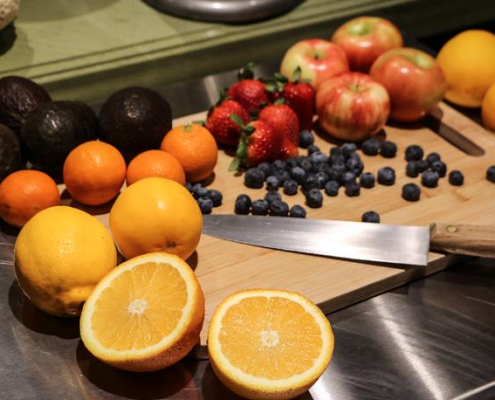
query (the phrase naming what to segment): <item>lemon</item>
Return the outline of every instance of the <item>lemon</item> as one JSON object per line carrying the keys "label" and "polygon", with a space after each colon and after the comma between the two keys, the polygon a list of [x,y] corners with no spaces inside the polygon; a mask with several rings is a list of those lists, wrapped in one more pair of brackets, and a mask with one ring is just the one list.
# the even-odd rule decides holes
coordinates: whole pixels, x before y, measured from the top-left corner
{"label": "lemon", "polygon": [[105,226],[94,217],[80,210],[64,206],[54,206],[46,209],[38,213],[22,228],[15,243],[14,264],[17,281],[25,294],[38,308],[49,314],[57,316],[76,316],[80,314],[83,304],[95,286],[117,264],[117,252],[112,238]]}
{"label": "lemon", "polygon": [[443,70],[448,86],[445,98],[455,104],[467,107],[477,107],[481,106],[483,98],[487,90],[495,81],[495,35],[487,31],[479,30],[467,30],[455,36],[443,45],[437,57],[437,61]]}

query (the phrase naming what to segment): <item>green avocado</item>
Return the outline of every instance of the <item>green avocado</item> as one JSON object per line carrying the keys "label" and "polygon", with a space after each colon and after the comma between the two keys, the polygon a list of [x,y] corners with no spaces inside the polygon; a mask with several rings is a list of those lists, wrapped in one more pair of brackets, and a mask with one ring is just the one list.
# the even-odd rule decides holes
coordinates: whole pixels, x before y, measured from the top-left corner
{"label": "green avocado", "polygon": [[0,124],[0,183],[10,174],[23,168],[23,164],[21,158],[21,154],[20,141],[17,135],[9,128],[4,125]]}
{"label": "green avocado", "polygon": [[122,152],[127,161],[131,160],[134,156],[146,150],[159,148],[164,135],[172,128],[172,116],[170,104],[157,92],[148,88],[138,87],[129,87],[116,92],[108,98],[102,106],[99,116],[101,127],[101,140],[113,145]]}
{"label": "green avocado", "polygon": [[17,76],[8,76],[0,79],[0,123],[10,128],[19,135],[22,126],[30,114],[42,105],[51,101],[50,95],[39,85],[29,79]]}
{"label": "green avocado", "polygon": [[99,125],[97,115],[86,103],[74,101],[55,101],[46,104],[30,115],[21,130],[21,139],[26,149],[27,158],[34,168],[42,170],[52,174],[61,174],[65,159],[72,149],[85,142],[97,139],[99,132]]}

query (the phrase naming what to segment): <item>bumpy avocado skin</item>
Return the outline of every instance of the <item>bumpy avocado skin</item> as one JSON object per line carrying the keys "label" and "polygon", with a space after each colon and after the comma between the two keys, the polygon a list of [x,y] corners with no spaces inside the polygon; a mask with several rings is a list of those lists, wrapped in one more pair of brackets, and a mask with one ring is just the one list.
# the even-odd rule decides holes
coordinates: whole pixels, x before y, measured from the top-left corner
{"label": "bumpy avocado skin", "polygon": [[74,101],[55,101],[42,106],[28,118],[21,131],[21,139],[26,148],[27,159],[32,163],[33,167],[54,174],[60,174],[62,170],[65,159],[72,149],[85,142],[97,139],[99,132],[99,126],[98,119],[94,111],[86,103]]}
{"label": "bumpy avocado skin", "polygon": [[157,92],[148,88],[138,87],[129,87],[116,92],[108,98],[102,106],[99,116],[101,127],[101,140],[111,144],[118,148],[123,154],[127,161],[131,160],[134,156],[146,150],[159,148],[164,135],[172,128],[172,114],[170,104]]}
{"label": "bumpy avocado skin", "polygon": [[21,154],[20,141],[17,135],[9,128],[1,124],[0,125],[0,183],[10,174],[23,168],[23,164],[21,158]]}
{"label": "bumpy avocado skin", "polygon": [[8,127],[19,135],[22,126],[31,113],[38,109],[42,105],[51,101],[51,97],[42,87],[31,80],[22,77],[14,76],[8,76],[0,79],[0,123]]}

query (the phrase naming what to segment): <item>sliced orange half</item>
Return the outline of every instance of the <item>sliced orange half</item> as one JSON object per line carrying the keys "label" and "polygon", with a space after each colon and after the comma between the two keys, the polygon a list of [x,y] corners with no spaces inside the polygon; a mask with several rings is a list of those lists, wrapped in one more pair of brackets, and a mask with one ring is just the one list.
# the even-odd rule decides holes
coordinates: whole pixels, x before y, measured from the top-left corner
{"label": "sliced orange half", "polygon": [[334,349],[334,337],[329,321],[317,306],[308,299],[297,293],[279,290],[252,289],[239,292],[229,297],[220,304],[213,314],[208,333],[208,350],[211,364],[219,379],[236,394],[251,399],[290,399],[298,396],[308,390],[317,380],[329,364]]}
{"label": "sliced orange half", "polygon": [[175,363],[185,356],[198,341],[204,318],[205,302],[203,293],[195,275],[187,263],[177,256],[164,253],[150,253],[126,261],[113,270],[100,281],[85,303],[80,320],[81,338],[88,350],[96,357],[106,363],[127,371],[155,371]]}

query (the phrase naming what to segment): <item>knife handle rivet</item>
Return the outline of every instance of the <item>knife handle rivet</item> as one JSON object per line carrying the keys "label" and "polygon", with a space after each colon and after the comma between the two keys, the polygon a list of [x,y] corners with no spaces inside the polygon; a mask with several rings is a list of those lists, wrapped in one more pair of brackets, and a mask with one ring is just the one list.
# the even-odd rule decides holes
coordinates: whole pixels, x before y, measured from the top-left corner
{"label": "knife handle rivet", "polygon": [[446,229],[446,231],[450,233],[454,233],[458,231],[458,228],[457,227],[452,225],[448,225],[445,229]]}

